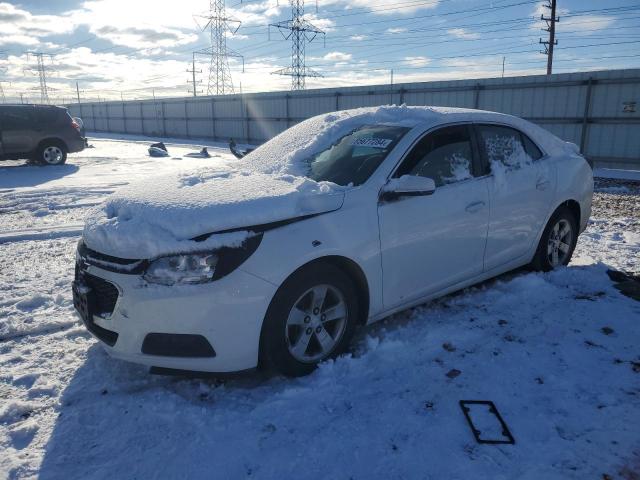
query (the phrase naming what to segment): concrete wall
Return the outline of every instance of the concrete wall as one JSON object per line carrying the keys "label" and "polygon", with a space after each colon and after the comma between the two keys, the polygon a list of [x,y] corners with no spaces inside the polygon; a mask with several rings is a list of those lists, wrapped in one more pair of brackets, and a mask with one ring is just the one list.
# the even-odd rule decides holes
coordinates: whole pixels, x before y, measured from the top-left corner
{"label": "concrete wall", "polygon": [[430,105],[476,108],[513,114],[531,120],[564,139],[578,144],[582,152],[602,166],[640,169],[640,69],[606,71],[472,80],[430,82],[309,90],[294,92],[273,92],[237,95],[174,98],[140,101],[85,103],[69,105],[71,115],[82,117],[88,131],[137,134],[155,137],[178,137],[223,140],[233,138],[240,143],[262,143],[299,121],[314,115],[344,109],[385,104]]}

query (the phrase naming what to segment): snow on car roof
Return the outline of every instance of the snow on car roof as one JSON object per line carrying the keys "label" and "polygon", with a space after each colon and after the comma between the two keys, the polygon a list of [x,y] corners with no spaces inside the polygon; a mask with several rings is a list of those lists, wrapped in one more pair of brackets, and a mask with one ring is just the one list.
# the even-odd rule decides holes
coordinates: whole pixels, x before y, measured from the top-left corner
{"label": "snow on car roof", "polygon": [[84,238],[89,247],[112,256],[127,258],[150,258],[177,252],[216,247],[225,244],[236,244],[246,237],[237,233],[214,235],[205,242],[196,242],[189,239],[203,234],[284,220],[298,216],[329,211],[341,207],[344,188],[330,182],[315,182],[307,177],[309,159],[355,129],[367,125],[388,125],[414,127],[419,125],[471,120],[486,121],[499,121],[521,128],[549,153],[563,142],[537,126],[512,116],[469,109],[402,105],[361,108],[318,115],[293,126],[233,164],[212,166],[196,171],[176,173],[146,179],[142,182],[130,184],[114,194],[87,219],[84,231]]}

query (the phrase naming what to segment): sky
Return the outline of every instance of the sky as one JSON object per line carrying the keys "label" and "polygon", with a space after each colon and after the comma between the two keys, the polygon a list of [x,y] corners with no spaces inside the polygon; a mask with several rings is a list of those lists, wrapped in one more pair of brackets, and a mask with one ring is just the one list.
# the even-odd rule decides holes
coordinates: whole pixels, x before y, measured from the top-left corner
{"label": "sky", "polygon": [[[43,52],[50,98],[59,104],[75,100],[77,81],[81,100],[136,99],[189,96],[193,52],[209,47],[209,32],[204,30],[209,0],[33,0],[0,2],[0,83],[6,101],[30,101],[40,99],[36,52]],[[550,15],[541,0],[316,0],[305,4],[305,20],[324,32],[306,42],[306,65],[323,76],[305,79],[308,88],[390,83],[393,74],[393,83],[495,77],[505,76],[545,74],[546,59],[538,40],[547,36],[540,15]],[[554,73],[640,67],[640,0],[558,0],[557,44],[554,59]],[[291,8],[287,0],[227,0],[226,11],[230,27],[226,34],[228,48],[241,56],[228,59],[235,93],[291,89],[291,77],[272,73],[291,65],[291,43],[271,24],[292,19]],[[197,55],[197,94],[207,94],[209,64],[206,56]]]}

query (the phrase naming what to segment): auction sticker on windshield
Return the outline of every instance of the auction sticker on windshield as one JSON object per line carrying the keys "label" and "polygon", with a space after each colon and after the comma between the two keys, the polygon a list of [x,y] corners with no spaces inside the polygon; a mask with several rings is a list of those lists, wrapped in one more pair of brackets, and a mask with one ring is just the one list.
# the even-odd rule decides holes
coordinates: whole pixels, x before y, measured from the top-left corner
{"label": "auction sticker on windshield", "polygon": [[351,144],[353,146],[358,146],[378,148],[386,148],[393,141],[390,139],[370,137],[361,137],[353,140]]}

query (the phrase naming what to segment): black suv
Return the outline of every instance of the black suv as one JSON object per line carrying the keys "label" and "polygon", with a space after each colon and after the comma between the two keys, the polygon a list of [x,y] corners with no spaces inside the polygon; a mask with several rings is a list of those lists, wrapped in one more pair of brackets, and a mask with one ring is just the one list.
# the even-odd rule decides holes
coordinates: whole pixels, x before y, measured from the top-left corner
{"label": "black suv", "polygon": [[46,105],[0,105],[0,160],[25,158],[41,164],[50,165],[60,165],[66,161],[67,153],[82,151],[85,147],[85,141],[80,132],[80,126],[69,114],[66,108]]}

